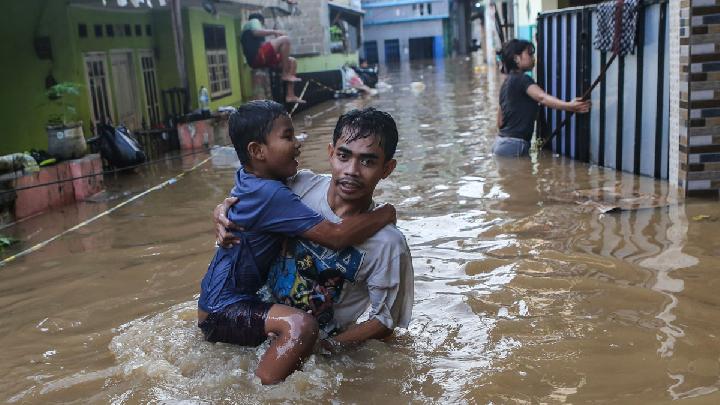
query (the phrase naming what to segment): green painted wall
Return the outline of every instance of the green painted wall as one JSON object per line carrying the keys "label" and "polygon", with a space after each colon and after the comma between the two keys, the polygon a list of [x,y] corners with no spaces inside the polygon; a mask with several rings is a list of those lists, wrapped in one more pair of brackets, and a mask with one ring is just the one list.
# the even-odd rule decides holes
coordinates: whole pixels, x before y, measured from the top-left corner
{"label": "green painted wall", "polygon": [[189,8],[183,10],[183,16],[186,40],[186,57],[189,74],[189,83],[192,109],[198,108],[198,92],[201,85],[209,88],[209,82],[203,30],[203,24],[221,25],[225,27],[226,45],[227,46],[231,93],[221,98],[211,99],[210,108],[215,109],[221,106],[238,105],[242,102],[242,97],[240,75],[238,65],[238,52],[237,37],[235,33],[235,21],[234,17],[220,14],[214,17],[202,9]]}
{"label": "green painted wall", "polygon": [[[0,109],[4,132],[0,139],[0,155],[34,148],[47,149],[47,139],[45,128],[47,119],[58,110],[46,99],[45,78],[51,73],[57,82],[68,81],[83,84],[80,96],[74,99],[79,119],[83,121],[85,135],[90,137],[91,113],[83,59],[83,54],[90,52],[104,52],[108,74],[107,89],[112,96],[112,74],[108,52],[116,48],[131,51],[133,57],[136,93],[140,102],[138,108],[147,121],[144,88],[139,57],[140,49],[153,51],[156,61],[156,74],[158,90],[178,85],[177,72],[171,35],[169,15],[167,11],[135,10],[108,10],[76,6],[66,7],[65,2],[52,0],[26,0],[9,2],[0,17],[0,27],[2,38],[11,40],[0,41],[0,50],[3,55],[13,55],[13,63],[0,63],[2,77],[8,78],[3,85],[3,97],[0,103]],[[53,60],[41,60],[36,55],[33,46],[33,39],[37,36],[50,36]],[[79,23],[85,24],[88,32],[87,38],[80,38],[78,28]],[[132,35],[127,38],[118,31],[124,31],[124,24],[131,24]],[[95,38],[94,27],[97,23],[103,26],[102,38]],[[106,24],[114,25],[115,37],[106,37]],[[141,24],[142,36],[135,36],[135,24]],[[146,36],[145,25],[151,25],[152,36]]]}
{"label": "green painted wall", "polygon": [[298,73],[314,72],[319,71],[324,71],[338,69],[347,62],[353,64],[358,64],[358,52],[354,52],[352,53],[344,54],[340,53],[334,54],[303,57],[298,57]]}
{"label": "green painted wall", "polygon": [[242,32],[242,27],[247,19],[246,16],[241,16],[235,19],[236,47],[237,56],[243,101],[247,101],[251,98],[253,90],[252,85],[251,67],[247,63],[242,49],[242,45],[240,39]]}
{"label": "green painted wall", "polygon": [[[46,122],[57,110],[46,99],[45,79],[50,73],[58,82],[69,81],[86,84],[83,53],[104,51],[108,70],[108,92],[112,95],[112,73],[110,67],[109,51],[116,49],[127,50],[132,53],[135,70],[136,93],[140,99],[139,108],[147,123],[144,88],[139,60],[139,51],[150,50],[155,58],[158,91],[179,86],[169,11],[165,9],[148,9],[108,10],[96,7],[67,6],[66,2],[57,0],[19,0],[7,2],[0,16],[0,53],[9,57],[0,64],[0,77],[5,78],[0,105],[0,120],[3,130],[0,140],[0,155],[27,150],[31,148],[47,149]],[[201,84],[207,86],[208,76],[202,25],[207,23],[225,26],[231,86],[232,93],[228,96],[210,101],[212,110],[223,105],[238,105],[252,95],[251,70],[245,61],[239,41],[242,16],[220,15],[214,18],[202,9],[183,9],[185,45],[192,108],[197,108],[197,92]],[[336,69],[346,62],[357,63],[358,53],[350,53],[298,58],[298,72],[306,72]],[[84,123],[85,136],[90,136],[91,114],[87,87],[83,87],[75,103],[79,117]],[[54,60],[40,60],[34,51],[33,39],[38,36],[50,36]],[[102,24],[105,35],[105,24],[112,24],[116,31],[114,37],[95,38],[94,29],[95,24]],[[78,27],[80,23],[87,24],[88,38],[79,38]],[[124,24],[131,24],[132,35],[127,37],[118,33],[124,29]],[[135,24],[141,24],[143,32],[141,36],[135,36]],[[146,36],[145,25],[151,25],[152,35]]]}
{"label": "green painted wall", "polygon": [[[0,64],[0,75],[3,79],[2,92],[0,99],[0,122],[3,128],[0,137],[0,154],[23,151],[35,147],[47,148],[47,137],[45,131],[46,120],[54,110],[45,96],[45,78],[51,72],[58,81],[76,79],[75,67],[62,54],[70,41],[65,8],[62,2],[37,0],[3,2],[3,10],[0,14],[0,52],[3,56],[3,60]],[[36,36],[52,34],[52,48],[55,60],[40,60],[34,51],[33,40]]]}
{"label": "green painted wall", "polygon": [[[78,77],[75,81],[86,83],[83,58],[86,53],[100,52],[104,54],[108,75],[107,87],[111,98],[114,91],[110,52],[119,50],[131,52],[134,67],[133,80],[135,94],[138,100],[136,107],[136,113],[147,123],[146,97],[142,72],[140,62],[140,51],[152,51],[156,45],[155,32],[152,15],[149,10],[137,11],[132,9],[116,11],[69,7],[68,12],[69,24],[71,35],[69,44],[74,49],[66,54],[76,66],[75,71]],[[82,92],[83,97],[79,103],[78,108],[84,123],[85,134],[89,136],[91,129],[91,116],[89,92],[85,87]],[[88,31],[88,36],[84,38],[79,37],[78,24],[85,24]],[[103,27],[104,35],[99,38],[95,36],[94,30],[95,24]],[[112,25],[114,29],[114,36],[109,38],[106,34],[106,25]],[[124,36],[124,28],[126,24],[130,25],[131,36]],[[135,25],[140,25],[143,33],[139,36],[135,35]],[[113,116],[117,122],[117,104],[113,102]],[[151,37],[145,32],[147,24],[151,26]],[[159,81],[158,90],[164,87]],[[156,67],[156,76],[160,77]]]}

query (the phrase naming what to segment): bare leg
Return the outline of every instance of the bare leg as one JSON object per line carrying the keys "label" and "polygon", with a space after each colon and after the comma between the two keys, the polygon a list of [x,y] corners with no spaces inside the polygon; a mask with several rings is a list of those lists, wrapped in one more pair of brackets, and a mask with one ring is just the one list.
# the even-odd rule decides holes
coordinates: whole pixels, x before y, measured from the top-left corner
{"label": "bare leg", "polygon": [[282,80],[287,81],[300,81],[300,79],[296,77],[294,72],[291,71],[290,50],[291,50],[290,39],[288,36],[281,36],[270,40],[272,46],[276,52],[280,54],[282,71]]}
{"label": "bare leg", "polygon": [[[286,84],[287,85],[286,102],[291,103],[305,103],[305,101],[296,96],[294,90],[294,81],[287,81]],[[295,76],[297,68],[297,62],[295,58],[289,57],[290,70],[291,76]]]}
{"label": "bare leg", "polygon": [[282,381],[295,370],[299,368],[305,358],[311,353],[318,335],[318,324],[312,316],[300,310],[285,305],[275,304],[270,309],[265,324],[265,333],[278,336],[271,342],[270,346],[262,357],[257,367],[256,374],[263,384],[274,384]]}

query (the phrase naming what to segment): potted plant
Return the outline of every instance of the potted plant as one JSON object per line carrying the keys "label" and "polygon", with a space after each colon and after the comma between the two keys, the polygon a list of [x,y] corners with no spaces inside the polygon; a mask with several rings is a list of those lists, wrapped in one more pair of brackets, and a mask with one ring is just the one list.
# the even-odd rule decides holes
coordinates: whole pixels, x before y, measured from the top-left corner
{"label": "potted plant", "polygon": [[74,103],[80,92],[81,85],[71,82],[61,82],[52,86],[47,90],[46,94],[51,103],[55,106],[56,112],[50,116],[47,127],[48,141],[48,152],[56,158],[63,160],[82,157],[87,149],[81,121],[76,121],[77,115],[77,111]]}

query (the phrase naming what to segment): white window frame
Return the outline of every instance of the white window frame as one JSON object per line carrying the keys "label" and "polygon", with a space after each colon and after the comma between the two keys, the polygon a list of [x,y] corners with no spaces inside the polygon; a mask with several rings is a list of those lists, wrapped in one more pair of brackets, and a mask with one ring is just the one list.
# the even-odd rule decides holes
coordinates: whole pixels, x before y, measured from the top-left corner
{"label": "white window frame", "polygon": [[[206,52],[206,58],[208,70],[208,90],[210,95],[213,99],[225,97],[232,94],[232,90],[230,80],[229,62],[227,49],[208,49]],[[215,79],[213,79],[213,69],[216,69]],[[224,58],[224,62],[220,60]]]}
{"label": "white window frame", "polygon": [[[93,103],[93,92],[95,89],[91,84],[90,79],[96,80],[99,78],[101,81],[101,89],[104,93],[105,108],[106,110],[108,121],[115,122],[113,103],[112,86],[109,81],[110,80],[109,71],[109,64],[107,58],[107,53],[103,52],[90,52],[83,54],[83,66],[85,74],[85,82],[88,93],[88,100],[92,123],[94,128],[101,121],[100,117],[97,117]],[[88,68],[88,63],[102,63],[103,74],[98,76],[92,75]]]}
{"label": "white window frame", "polygon": [[[152,50],[141,50],[138,52],[139,64],[141,70],[143,82],[143,89],[145,96],[145,114],[146,122],[149,128],[162,122],[162,118],[160,110],[160,103],[158,89],[156,62]],[[152,65],[150,68],[146,68],[144,62],[143,64],[145,58],[150,59]],[[157,117],[153,121],[153,114]]]}

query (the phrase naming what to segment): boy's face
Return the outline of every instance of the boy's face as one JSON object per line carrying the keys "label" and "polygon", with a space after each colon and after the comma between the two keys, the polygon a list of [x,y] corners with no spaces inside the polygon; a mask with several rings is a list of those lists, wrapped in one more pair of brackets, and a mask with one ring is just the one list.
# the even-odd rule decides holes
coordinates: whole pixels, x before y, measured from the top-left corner
{"label": "boy's face", "polygon": [[298,162],[297,158],[300,154],[301,143],[295,138],[293,125],[291,120],[287,115],[282,115],[275,119],[270,133],[267,135],[265,144],[261,144],[262,153],[266,170],[271,177],[283,180],[296,174],[298,167]]}
{"label": "boy's face", "polygon": [[348,201],[366,199],[371,198],[378,182],[391,174],[397,163],[394,159],[386,161],[384,150],[380,145],[377,137],[373,136],[357,139],[348,144],[346,135],[337,140],[336,145],[328,144],[328,151],[332,174],[332,183],[335,193],[343,199]]}

